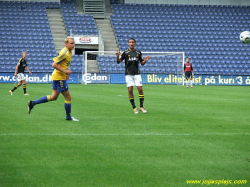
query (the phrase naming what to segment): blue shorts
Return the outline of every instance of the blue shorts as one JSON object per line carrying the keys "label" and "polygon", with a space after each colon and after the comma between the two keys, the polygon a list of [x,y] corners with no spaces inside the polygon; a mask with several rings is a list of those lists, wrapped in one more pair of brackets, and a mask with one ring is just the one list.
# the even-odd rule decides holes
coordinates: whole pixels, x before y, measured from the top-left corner
{"label": "blue shorts", "polygon": [[52,88],[53,89],[55,89],[59,92],[63,92],[68,91],[69,88],[66,80],[62,80],[58,81],[53,81]]}

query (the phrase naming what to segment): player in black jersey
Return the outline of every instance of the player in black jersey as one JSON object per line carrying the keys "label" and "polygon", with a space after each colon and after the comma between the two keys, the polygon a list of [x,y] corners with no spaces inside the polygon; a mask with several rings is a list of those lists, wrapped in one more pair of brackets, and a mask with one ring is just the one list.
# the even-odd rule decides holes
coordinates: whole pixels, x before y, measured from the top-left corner
{"label": "player in black jersey", "polygon": [[128,89],[128,93],[131,105],[132,105],[135,114],[137,114],[138,110],[135,105],[133,91],[133,86],[137,86],[137,87],[139,94],[140,105],[140,109],[143,113],[147,113],[147,112],[143,106],[144,101],[144,97],[142,85],[142,80],[139,68],[139,64],[144,65],[150,58],[151,57],[147,56],[143,59],[141,51],[135,49],[136,41],[136,40],[132,38],[128,40],[129,49],[123,52],[120,58],[120,53],[118,50],[116,53],[117,58],[117,62],[118,64],[122,62],[125,58],[125,74],[126,82]]}
{"label": "player in black jersey", "polygon": [[13,93],[17,88],[23,84],[23,87],[24,95],[29,95],[26,91],[26,82],[24,74],[25,67],[31,76],[32,74],[30,70],[29,70],[26,58],[27,57],[27,53],[25,50],[22,54],[22,58],[20,58],[18,63],[16,67],[15,73],[15,77],[17,77],[18,83],[13,89],[9,91],[12,96],[13,94]]}

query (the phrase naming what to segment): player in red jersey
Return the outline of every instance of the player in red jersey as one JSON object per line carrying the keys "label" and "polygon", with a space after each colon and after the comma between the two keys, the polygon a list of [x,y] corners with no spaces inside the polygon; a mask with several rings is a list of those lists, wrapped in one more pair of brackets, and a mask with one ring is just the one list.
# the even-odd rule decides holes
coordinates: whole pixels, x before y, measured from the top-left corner
{"label": "player in red jersey", "polygon": [[192,62],[191,64],[189,58],[186,58],[186,64],[185,62],[184,67],[185,77],[187,81],[186,84],[187,89],[190,81],[191,88],[193,88],[193,79],[192,81],[193,75],[193,71]]}

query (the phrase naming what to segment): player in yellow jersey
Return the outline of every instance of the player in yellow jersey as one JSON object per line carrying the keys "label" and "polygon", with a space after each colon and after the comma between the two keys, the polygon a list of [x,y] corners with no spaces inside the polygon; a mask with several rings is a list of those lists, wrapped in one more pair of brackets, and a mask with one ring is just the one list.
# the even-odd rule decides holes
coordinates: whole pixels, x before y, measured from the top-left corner
{"label": "player in yellow jersey", "polygon": [[69,80],[69,75],[73,72],[67,68],[71,67],[70,66],[72,55],[71,51],[74,49],[75,45],[74,38],[68,36],[65,40],[65,46],[60,52],[58,56],[54,58],[53,59],[54,62],[52,66],[54,69],[52,76],[53,83],[52,88],[53,90],[51,95],[48,95],[44,96],[37,100],[33,101],[28,101],[28,113],[30,114],[34,106],[38,104],[45,103],[51,101],[57,100],[57,99],[61,92],[65,99],[65,105],[64,103],[66,114],[66,120],[71,121],[80,121],[71,116],[71,95],[68,87],[67,80]]}

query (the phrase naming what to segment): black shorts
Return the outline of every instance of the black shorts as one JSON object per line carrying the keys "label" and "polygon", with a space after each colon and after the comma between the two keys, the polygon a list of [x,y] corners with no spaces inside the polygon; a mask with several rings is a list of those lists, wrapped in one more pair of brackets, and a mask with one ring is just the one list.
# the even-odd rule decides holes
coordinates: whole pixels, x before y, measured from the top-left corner
{"label": "black shorts", "polygon": [[185,75],[186,79],[191,78],[192,78],[192,72],[191,71],[187,71],[186,73],[185,71]]}

